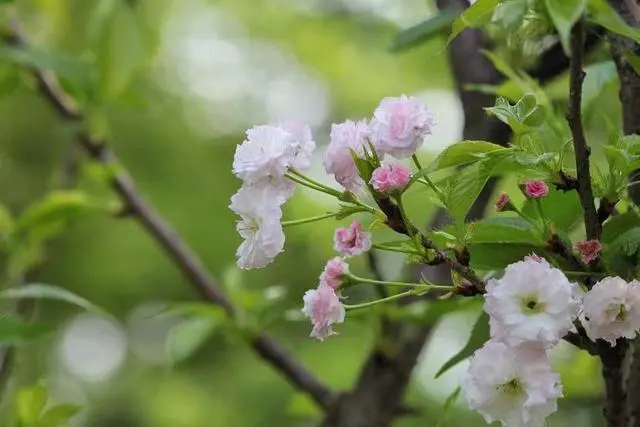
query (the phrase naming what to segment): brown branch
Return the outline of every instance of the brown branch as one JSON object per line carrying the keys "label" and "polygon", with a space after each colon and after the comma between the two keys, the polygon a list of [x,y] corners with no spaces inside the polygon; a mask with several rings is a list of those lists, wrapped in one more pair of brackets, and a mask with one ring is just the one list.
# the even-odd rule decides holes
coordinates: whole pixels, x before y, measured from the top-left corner
{"label": "brown branch", "polygon": [[[226,297],[198,257],[182,239],[176,231],[148,204],[144,201],[131,178],[124,171],[120,171],[111,179],[111,187],[119,196],[133,216],[156,241],[184,274],[190,283],[202,297],[212,303],[221,307],[230,317],[234,317],[236,311],[230,300]],[[328,387],[321,383],[303,366],[266,333],[258,333],[250,337],[248,341],[257,354],[287,378],[290,383],[309,394],[320,407],[327,408],[334,399],[334,394]],[[38,84],[39,93],[48,100],[60,117],[70,122],[82,121],[82,116],[73,100],[60,88],[54,75],[36,68],[31,70]],[[94,140],[82,131],[78,136],[79,143],[93,159],[107,166],[119,163],[115,155],[104,142]],[[26,46],[26,40],[17,21],[12,24],[13,32],[8,39],[11,44],[17,47]]]}
{"label": "brown branch", "polygon": [[484,289],[485,285],[484,281],[477,276],[473,270],[459,261],[448,256],[445,252],[441,250],[412,224],[405,222],[401,213],[400,208],[387,197],[381,197],[376,200],[377,204],[387,217],[387,225],[396,232],[410,237],[420,233],[421,243],[424,248],[434,251],[436,259],[445,264],[452,270],[468,281],[480,291]]}
{"label": "brown branch", "polygon": [[572,133],[576,162],[578,186],[578,191],[583,210],[587,239],[600,239],[602,228],[597,216],[594,201],[591,181],[589,156],[591,151],[587,144],[582,123],[582,86],[585,75],[583,68],[584,50],[584,26],[583,21],[579,20],[572,29],[571,40],[570,81],[569,108],[567,114],[567,119]]}

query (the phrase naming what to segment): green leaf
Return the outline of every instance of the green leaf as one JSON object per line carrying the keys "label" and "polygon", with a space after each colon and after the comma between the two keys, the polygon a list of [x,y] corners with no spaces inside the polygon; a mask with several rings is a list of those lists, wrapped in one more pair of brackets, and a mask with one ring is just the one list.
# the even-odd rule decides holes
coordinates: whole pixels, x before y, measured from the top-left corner
{"label": "green leaf", "polygon": [[461,12],[448,9],[416,25],[403,30],[398,33],[394,39],[390,48],[391,52],[399,52],[404,51],[421,44],[425,42],[434,36],[447,31]]}
{"label": "green leaf", "polygon": [[564,50],[568,57],[570,55],[570,42],[569,42],[571,30],[573,26],[582,15],[585,9],[586,4],[586,0],[545,0],[545,4],[548,12],[557,30]]}
{"label": "green leaf", "polygon": [[541,106],[537,105],[536,97],[531,94],[526,94],[518,100],[516,104],[512,105],[504,98],[498,98],[494,107],[489,107],[485,108],[486,111],[511,127],[514,132],[520,133],[532,128],[538,127],[544,122],[545,116],[544,111]]}
{"label": "green leaf", "polygon": [[11,345],[20,344],[26,341],[38,338],[50,332],[52,329],[46,326],[26,323],[19,319],[5,315],[0,315],[0,344],[9,344]]}
{"label": "green leaf", "polygon": [[631,52],[626,52],[624,55],[626,59],[631,65],[634,69],[639,76],[640,74],[640,55],[635,54]]}
{"label": "green leaf", "polygon": [[443,410],[437,423],[435,427],[443,427],[446,425],[449,418],[461,391],[461,387],[457,387],[447,398],[443,406]]}
{"label": "green leaf", "polygon": [[31,47],[0,47],[0,58],[25,67],[34,69],[51,71],[61,80],[71,86],[73,92],[81,95],[85,98],[91,94],[92,90],[92,79],[91,72],[88,66],[82,62],[74,58],[57,53],[41,50]]}
{"label": "green leaf", "polygon": [[68,423],[70,419],[74,417],[82,408],[81,406],[70,404],[60,404],[47,410],[38,422],[38,427],[59,427]]}
{"label": "green leaf", "polygon": [[468,248],[471,255],[471,268],[481,271],[490,271],[501,270],[510,264],[521,260],[526,256],[532,253],[549,258],[555,258],[542,246],[532,244],[514,243],[481,243],[479,244],[469,244]]}
{"label": "green leaf", "polygon": [[458,166],[474,162],[484,158],[486,154],[496,151],[507,150],[505,147],[486,141],[464,141],[448,146],[427,168],[427,173],[433,172],[454,166]]}
{"label": "green leaf", "polygon": [[463,169],[459,172],[447,178],[441,185],[442,195],[442,201],[452,219],[458,224],[464,223],[466,215],[492,173],[492,168],[487,166],[484,161],[479,161]]}
{"label": "green leaf", "polygon": [[165,310],[158,314],[159,316],[163,316],[170,315],[168,316],[179,315],[185,316],[208,317],[220,321],[224,320],[226,317],[226,313],[220,306],[205,302],[189,302],[183,303],[173,304]]}
{"label": "green leaf", "polygon": [[491,217],[469,225],[472,229],[470,241],[472,244],[489,243],[518,243],[539,245],[544,247],[545,243],[541,237],[539,232],[532,223],[518,217]]}
{"label": "green leaf", "polygon": [[39,384],[19,391],[16,398],[16,410],[19,421],[27,426],[33,424],[34,424],[39,420],[49,398],[49,394],[47,390],[44,386]]}
{"label": "green leaf", "polygon": [[452,26],[452,31],[447,42],[449,43],[456,38],[458,34],[468,27],[475,28],[482,26],[491,20],[495,7],[503,1],[501,0],[477,0],[474,4],[468,7],[454,22]]}
{"label": "green leaf", "polygon": [[[583,218],[582,209],[578,194],[574,191],[563,192],[551,188],[548,194],[545,198],[538,199],[541,204],[543,213],[547,220],[555,225],[558,230],[570,230],[581,222]],[[531,199],[527,199],[522,207],[521,212],[523,215],[534,220],[539,219],[539,212],[536,206],[536,201]]]}
{"label": "green leaf", "polygon": [[605,247],[604,255],[605,261],[613,272],[625,278],[629,279],[636,276],[638,268],[638,262],[640,259],[640,227],[636,227],[628,230],[620,235],[607,247]]}
{"label": "green leaf", "polygon": [[65,289],[56,286],[36,283],[32,283],[18,287],[0,291],[0,299],[43,299],[61,301],[77,306],[91,312],[97,313],[103,315],[110,316],[104,310],[85,299]]}
{"label": "green leaf", "polygon": [[61,231],[67,223],[90,211],[99,208],[89,196],[81,191],[55,191],[50,193],[40,201],[28,208],[17,220],[15,229],[16,233],[23,234],[28,234],[30,240],[36,239],[41,240],[52,237]]}
{"label": "green leaf", "polygon": [[601,26],[612,32],[622,35],[640,43],[640,30],[639,30],[628,25],[620,15],[610,6],[606,0],[589,0],[587,19],[591,22]]}
{"label": "green leaf", "polygon": [[464,347],[455,355],[444,364],[435,375],[435,378],[437,378],[459,363],[472,355],[477,350],[483,346],[490,339],[489,324],[489,316],[483,311],[478,318],[471,332],[469,339]]}
{"label": "green leaf", "polygon": [[640,217],[634,211],[630,211],[623,214],[617,215],[612,217],[604,223],[601,239],[604,245],[610,245],[621,235],[628,230],[636,227],[640,228]]}
{"label": "green leaf", "polygon": [[200,316],[188,319],[172,329],[169,335],[166,345],[167,353],[172,364],[176,364],[185,360],[197,351],[211,336],[220,322],[217,318]]}
{"label": "green leaf", "polygon": [[315,419],[322,414],[322,410],[318,406],[306,393],[295,393],[289,401],[287,405],[286,412],[289,415],[296,418],[309,419]]}
{"label": "green leaf", "polygon": [[608,60],[590,64],[584,68],[586,74],[583,86],[583,95],[582,108],[587,109],[590,107],[598,108],[598,100],[606,86],[615,84],[618,80],[618,76],[615,64],[612,60]]}
{"label": "green leaf", "polygon": [[147,62],[149,56],[145,46],[141,23],[134,9],[128,7],[120,1],[116,5],[115,10],[111,12],[105,27],[99,50],[98,65],[100,71],[101,89],[107,99],[114,99],[121,95],[123,91],[127,89],[133,77]]}

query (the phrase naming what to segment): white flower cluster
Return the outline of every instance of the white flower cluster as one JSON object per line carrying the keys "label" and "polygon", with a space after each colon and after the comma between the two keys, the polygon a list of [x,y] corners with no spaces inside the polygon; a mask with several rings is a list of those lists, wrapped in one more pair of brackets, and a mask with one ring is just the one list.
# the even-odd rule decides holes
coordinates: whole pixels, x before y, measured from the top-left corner
{"label": "white flower cluster", "polygon": [[271,262],[277,255],[283,251],[285,238],[280,221],[282,215],[281,206],[293,194],[294,184],[284,176],[291,167],[301,171],[310,167],[311,155],[316,146],[308,126],[292,122],[287,122],[274,126],[256,126],[246,132],[247,139],[236,148],[233,165],[233,173],[244,182],[242,187],[231,199],[230,209],[241,217],[236,227],[244,241],[237,250],[237,265],[242,269],[262,268]]}
{"label": "white flower cluster", "polygon": [[[245,141],[236,148],[232,172],[243,181],[242,188],[232,197],[230,208],[242,218],[237,222],[237,229],[244,241],[237,250],[237,265],[242,269],[262,268],[269,264],[284,248],[285,236],[280,222],[282,214],[281,207],[293,193],[296,184],[285,175],[294,168],[297,172],[309,169],[312,154],[316,146],[310,128],[306,125],[294,122],[287,122],[276,125],[255,126],[247,131]],[[362,156],[366,147],[374,146],[378,156],[382,158],[386,154],[399,158],[410,156],[422,145],[425,137],[430,134],[435,121],[424,105],[416,98],[403,96],[383,98],[375,111],[372,120],[348,121],[332,125],[330,141],[325,154],[325,170],[347,191],[358,193],[364,184],[358,172],[351,153]],[[397,166],[378,175],[375,184],[379,191],[396,190],[409,181],[409,172],[404,168]]]}
{"label": "white flower cluster", "polygon": [[629,283],[618,277],[606,277],[584,295],[578,284],[570,282],[561,271],[553,267],[544,259],[531,255],[522,261],[509,265],[501,279],[491,279],[487,284],[484,309],[489,314],[491,339],[472,357],[467,375],[462,383],[463,392],[470,407],[482,414],[488,423],[498,420],[506,427],[537,427],[543,425],[545,419],[557,409],[556,399],[562,396],[562,387],[558,373],[553,372],[547,351],[558,343],[568,332],[575,330],[574,323],[579,318],[590,340],[603,339],[614,345],[619,337],[634,338],[640,329],[640,282],[634,281]]}

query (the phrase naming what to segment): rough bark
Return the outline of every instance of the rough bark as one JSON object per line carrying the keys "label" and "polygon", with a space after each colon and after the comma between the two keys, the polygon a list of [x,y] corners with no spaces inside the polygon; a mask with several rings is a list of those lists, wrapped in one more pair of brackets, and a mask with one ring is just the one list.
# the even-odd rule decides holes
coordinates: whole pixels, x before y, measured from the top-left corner
{"label": "rough bark", "polygon": [[[609,427],[640,427],[640,343],[637,339],[633,342],[624,344],[624,354],[619,354],[620,350],[612,355],[613,350],[603,351],[601,357],[607,394],[607,400],[605,414]],[[612,56],[617,68],[620,81],[620,89],[619,96],[622,106],[623,131],[626,135],[640,134],[640,76],[627,60],[626,55],[631,53],[640,54],[640,46],[632,40],[610,32],[608,38],[610,42]],[[640,6],[633,0],[611,0],[611,3],[630,26],[640,27]],[[640,187],[632,185],[629,189],[629,195],[635,204],[640,204]],[[640,179],[640,170],[635,170],[630,177],[631,182]],[[622,415],[616,416],[616,411]]]}

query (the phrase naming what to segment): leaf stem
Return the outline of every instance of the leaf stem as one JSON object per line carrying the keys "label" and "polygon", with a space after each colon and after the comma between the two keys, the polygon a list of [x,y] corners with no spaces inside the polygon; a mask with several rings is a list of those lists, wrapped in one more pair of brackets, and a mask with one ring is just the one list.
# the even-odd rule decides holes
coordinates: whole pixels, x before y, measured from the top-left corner
{"label": "leaf stem", "polygon": [[373,248],[386,251],[417,255],[423,255],[423,254],[415,250],[407,249],[403,249],[398,247],[394,247],[386,246],[379,244],[373,244],[372,247]]}
{"label": "leaf stem", "polygon": [[311,217],[294,220],[285,221],[281,222],[282,227],[287,227],[314,222],[329,218],[335,217],[339,215],[339,213],[327,213],[327,214]]}
{"label": "leaf stem", "polygon": [[343,305],[346,310],[348,311],[366,308],[380,304],[386,303],[395,300],[405,297],[415,295],[417,293],[413,290],[408,291],[397,294],[384,298],[377,300],[359,304],[349,305]]}

